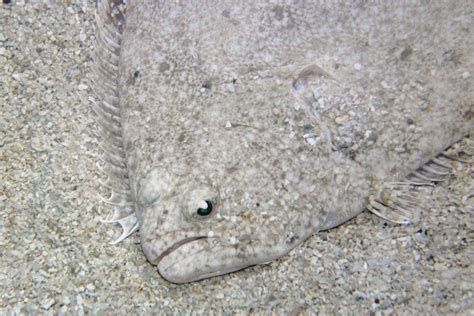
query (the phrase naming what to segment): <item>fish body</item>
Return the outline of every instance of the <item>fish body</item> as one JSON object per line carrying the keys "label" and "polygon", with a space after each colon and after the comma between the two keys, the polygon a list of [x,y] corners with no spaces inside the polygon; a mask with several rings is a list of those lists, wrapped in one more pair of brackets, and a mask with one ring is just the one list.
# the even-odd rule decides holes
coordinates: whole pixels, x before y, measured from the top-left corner
{"label": "fish body", "polygon": [[[405,207],[390,207],[392,184],[402,181],[402,185],[433,180],[433,176],[449,169],[447,160],[433,160],[443,150],[473,131],[472,83],[462,76],[472,64],[469,50],[473,48],[468,19],[454,18],[467,10],[456,3],[451,11],[442,10],[435,4],[354,4],[346,6],[320,2],[297,2],[286,5],[270,2],[238,4],[230,1],[180,2],[129,1],[126,6],[117,1],[99,2],[96,68],[96,89],[100,100],[96,106],[102,129],[108,186],[113,190],[109,201],[116,211],[110,221],[122,224],[124,233],[121,239],[138,228],[144,253],[164,278],[175,283],[189,282],[238,270],[278,259],[316,232],[334,227],[361,213],[367,207],[375,212],[388,209],[388,219],[396,219],[397,210],[408,211]],[[427,14],[437,15],[446,23],[428,24],[421,18]],[[404,182],[410,174],[417,181]]]}

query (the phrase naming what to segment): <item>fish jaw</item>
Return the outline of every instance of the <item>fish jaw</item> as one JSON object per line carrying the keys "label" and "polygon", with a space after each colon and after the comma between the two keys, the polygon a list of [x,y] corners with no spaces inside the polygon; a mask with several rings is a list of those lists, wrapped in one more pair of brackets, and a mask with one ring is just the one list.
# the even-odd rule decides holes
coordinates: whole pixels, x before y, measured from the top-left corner
{"label": "fish jaw", "polygon": [[[185,237],[187,234],[181,235],[185,238],[180,239],[174,233],[170,233],[157,240],[148,240],[143,242],[142,246],[146,256],[150,262],[158,267],[158,271],[163,278],[172,283],[186,283],[224,274],[242,269],[251,265],[257,264],[259,262],[248,262],[247,256],[238,253],[238,247],[226,246],[218,236],[209,237],[207,236]],[[234,260],[239,257],[241,260]]]}
{"label": "fish jaw", "polygon": [[[244,233],[245,228],[249,226],[248,223],[242,222],[238,226],[228,223],[219,225],[214,221],[190,225],[186,225],[182,222],[178,223],[176,217],[171,217],[171,221],[155,225],[156,221],[145,221],[140,231],[142,248],[147,258],[152,264],[156,265],[161,276],[168,281],[174,283],[186,283],[221,275],[240,270],[250,266],[267,263],[283,256],[314,232],[309,228],[310,223],[303,223],[304,226],[287,226],[280,228],[269,223],[262,225],[258,232],[253,231],[248,234]],[[289,235],[288,231],[293,231]]]}
{"label": "fish jaw", "polygon": [[223,243],[219,237],[198,237],[180,241],[173,245],[172,249],[168,249],[159,256],[155,263],[161,276],[168,281],[176,284],[192,282],[241,270],[248,267],[256,265],[270,262],[284,255],[293,248],[287,248],[276,245],[272,248],[270,253],[260,246],[247,244],[246,246],[231,245]]}
{"label": "fish jaw", "polygon": [[196,281],[203,279],[225,274],[239,270],[258,263],[249,262],[246,260],[234,261],[231,265],[224,264],[226,256],[228,258],[233,255],[232,253],[236,254],[237,250],[227,249],[223,246],[215,246],[219,249],[213,249],[214,247],[210,246],[211,242],[206,238],[199,238],[180,244],[180,246],[165,254],[161,255],[157,264],[158,270],[161,276],[168,281],[174,283],[184,283]]}
{"label": "fish jaw", "polygon": [[[204,228],[202,229],[177,230],[168,232],[162,235],[153,234],[152,238],[143,238],[146,235],[150,236],[150,232],[145,228],[141,235],[142,236],[142,248],[147,258],[150,262],[158,267],[158,271],[163,278],[172,283],[184,283],[191,282],[236,271],[256,264],[271,261],[279,256],[274,255],[270,260],[265,251],[261,251],[259,256],[256,250],[261,248],[253,245],[260,242],[257,240],[253,240],[238,241],[234,238],[225,238],[212,230]],[[228,241],[234,239],[234,243]]]}

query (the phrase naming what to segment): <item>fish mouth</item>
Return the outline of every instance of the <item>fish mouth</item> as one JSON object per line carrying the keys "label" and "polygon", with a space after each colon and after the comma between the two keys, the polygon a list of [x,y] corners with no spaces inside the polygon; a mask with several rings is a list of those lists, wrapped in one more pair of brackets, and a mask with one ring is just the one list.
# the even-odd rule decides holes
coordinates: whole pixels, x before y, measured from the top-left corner
{"label": "fish mouth", "polygon": [[255,264],[244,262],[225,263],[226,258],[222,256],[227,248],[218,241],[216,245],[210,245],[209,239],[219,239],[215,236],[213,237],[205,236],[197,236],[183,239],[173,244],[164,251],[152,262],[157,265],[158,271],[163,278],[170,282],[178,284],[192,282],[236,271]]}
{"label": "fish mouth", "polygon": [[180,247],[188,243],[198,240],[208,238],[210,238],[206,236],[196,236],[198,237],[194,237],[186,238],[175,243],[168,248],[164,251],[156,258],[155,263],[158,266],[163,259],[163,258],[167,256],[171,253],[176,250]]}

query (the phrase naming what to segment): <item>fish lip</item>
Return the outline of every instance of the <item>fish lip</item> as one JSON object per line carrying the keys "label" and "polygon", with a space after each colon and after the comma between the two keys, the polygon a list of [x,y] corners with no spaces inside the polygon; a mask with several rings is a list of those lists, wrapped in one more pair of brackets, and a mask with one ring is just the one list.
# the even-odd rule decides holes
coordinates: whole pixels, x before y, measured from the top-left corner
{"label": "fish lip", "polygon": [[194,237],[191,237],[183,239],[175,243],[169,247],[160,254],[155,261],[155,264],[158,265],[162,260],[165,257],[180,247],[186,244],[197,240],[209,238],[208,236],[198,236]]}
{"label": "fish lip", "polygon": [[[181,284],[193,282],[230,273],[244,269],[244,268],[258,264],[258,262],[253,263],[235,264],[219,269],[203,273],[196,274],[192,274],[186,273],[184,275],[179,273],[177,275],[175,271],[170,274],[168,270],[176,265],[176,262],[164,267],[160,267],[161,261],[166,257],[170,255],[180,247],[192,242],[199,240],[212,238],[216,238],[216,236],[211,237],[207,236],[197,236],[183,239],[175,243],[160,254],[160,256],[155,260],[158,272],[163,278],[169,282],[176,284]],[[190,257],[196,255],[201,251],[197,251],[189,256]]]}

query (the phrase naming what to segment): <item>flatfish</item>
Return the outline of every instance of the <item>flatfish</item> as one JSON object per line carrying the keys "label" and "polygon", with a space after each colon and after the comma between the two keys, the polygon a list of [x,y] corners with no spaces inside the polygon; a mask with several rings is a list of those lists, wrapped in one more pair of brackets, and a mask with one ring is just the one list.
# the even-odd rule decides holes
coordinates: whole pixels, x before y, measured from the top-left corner
{"label": "flatfish", "polygon": [[103,159],[99,165],[107,176],[104,184],[112,193],[104,201],[113,205],[114,213],[106,222],[119,223],[124,229],[116,244],[138,229],[144,254],[166,280],[177,283],[190,282],[239,270],[252,265],[267,263],[284,255],[315,233],[335,227],[356,216],[366,209],[389,221],[403,223],[415,222],[420,210],[416,187],[446,180],[456,162],[472,163],[473,99],[472,73],[473,67],[472,2],[397,2],[383,3],[323,1],[111,1],[101,0],[97,8],[96,48],[92,71],[97,98],[93,105],[99,126]]}

